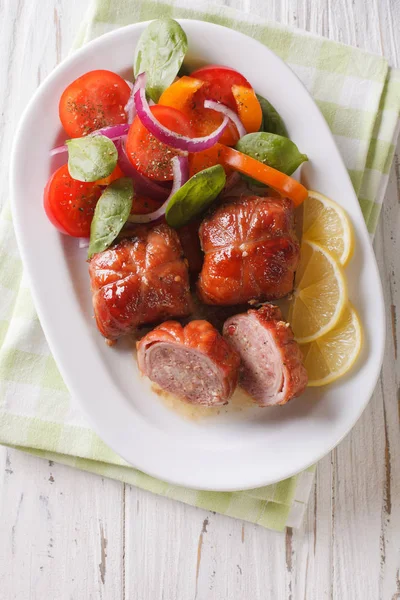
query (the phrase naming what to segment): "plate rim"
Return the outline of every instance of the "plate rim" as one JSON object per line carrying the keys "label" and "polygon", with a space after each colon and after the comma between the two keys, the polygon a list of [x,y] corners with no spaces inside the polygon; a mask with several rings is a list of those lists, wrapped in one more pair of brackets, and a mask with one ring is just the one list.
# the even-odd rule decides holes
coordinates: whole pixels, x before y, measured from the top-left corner
{"label": "plate rim", "polygon": [[[308,468],[320,460],[335,448],[353,428],[368,404],[378,381],[383,361],[385,347],[386,329],[385,309],[382,285],[375,255],[372,249],[370,254],[372,265],[375,270],[379,284],[378,294],[381,311],[382,333],[380,338],[379,359],[376,364],[374,376],[365,394],[365,400],[360,406],[355,419],[329,447],[325,449],[312,459],[307,461],[299,468],[288,469],[278,477],[263,476],[260,472],[257,480],[246,483],[218,486],[203,485],[190,480],[182,481],[157,470],[145,468],[139,462],[126,458],[120,450],[114,450],[115,444],[109,441],[111,436],[96,419],[94,414],[79,393],[75,393],[75,386],[70,380],[69,373],[65,372],[64,365],[57,347],[52,338],[51,329],[46,317],[46,310],[31,279],[29,267],[25,269],[30,283],[30,289],[36,310],[51,352],[55,359],[61,374],[71,394],[77,398],[80,406],[92,427],[101,439],[135,468],[144,471],[151,476],[175,485],[182,486],[197,490],[218,491],[239,491],[269,485],[291,477]],[[17,158],[22,140],[24,125],[35,106],[38,99],[50,83],[75,60],[99,46],[106,40],[119,37],[122,32],[144,28],[151,21],[145,21],[124,26],[109,32],[91,41],[62,61],[46,78],[32,96],[21,117],[15,135],[11,154],[10,169],[11,211],[19,250],[24,266],[29,265],[28,249],[25,244],[18,207],[17,179],[18,175]],[[221,25],[192,19],[175,19],[182,24],[191,23],[219,31],[227,31],[259,47],[264,52],[272,54],[279,63],[281,68],[290,72],[298,81],[321,117],[321,126],[325,127],[325,134],[329,136],[337,151],[338,157],[342,164],[349,188],[352,192],[357,206],[364,233],[368,238],[367,243],[371,243],[359,203],[346,168],[334,138],[320,110],[302,82],[284,61],[265,45],[243,33]]]}

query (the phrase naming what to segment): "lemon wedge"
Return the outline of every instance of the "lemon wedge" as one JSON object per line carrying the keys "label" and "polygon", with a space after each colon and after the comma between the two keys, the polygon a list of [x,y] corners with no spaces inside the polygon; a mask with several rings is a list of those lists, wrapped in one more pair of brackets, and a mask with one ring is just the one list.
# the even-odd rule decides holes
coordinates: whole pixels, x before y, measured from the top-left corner
{"label": "lemon wedge", "polygon": [[304,239],[301,246],[301,257],[295,280],[295,289],[289,311],[289,320],[292,326],[296,339],[300,344],[309,343],[326,334],[338,323],[347,304],[348,297],[346,281],[341,267],[336,259],[324,248],[318,244]]}
{"label": "lemon wedge", "polygon": [[354,364],[361,350],[363,335],[359,317],[354,308],[348,303],[339,322],[330,332],[311,343],[300,346],[304,357],[304,365],[307,371],[309,379],[308,386],[313,387],[322,386],[333,382],[348,372]]}
{"label": "lemon wedge", "polygon": [[317,243],[327,249],[339,262],[343,267],[348,263],[352,255],[354,248],[354,232],[350,221],[345,211],[336,203],[318,192],[310,191],[307,199],[304,203],[303,216],[303,239]]}

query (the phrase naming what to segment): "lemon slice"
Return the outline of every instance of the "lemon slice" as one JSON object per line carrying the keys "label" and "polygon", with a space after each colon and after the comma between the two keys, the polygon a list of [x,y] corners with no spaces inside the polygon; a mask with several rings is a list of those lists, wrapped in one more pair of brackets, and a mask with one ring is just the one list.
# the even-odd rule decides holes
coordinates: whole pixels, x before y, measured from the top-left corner
{"label": "lemon slice", "polygon": [[304,364],[308,374],[309,380],[308,385],[311,387],[323,386],[336,380],[348,372],[355,362],[360,352],[362,345],[362,330],[359,318],[354,308],[348,303],[338,324],[330,332],[311,343],[300,346],[304,357]]}
{"label": "lemon slice", "polygon": [[335,258],[323,247],[307,240],[303,240],[301,247],[301,257],[295,280],[295,289],[289,311],[289,320],[292,326],[296,339],[301,344],[311,342],[330,331],[338,322],[347,303],[347,288],[345,278],[341,267]]}
{"label": "lemon slice", "polygon": [[303,223],[303,238],[309,241],[318,243],[329,251],[339,262],[343,266],[347,264],[352,255],[354,247],[354,232],[350,221],[345,212],[339,205],[320,193],[313,191],[309,191],[307,200],[304,202]]}

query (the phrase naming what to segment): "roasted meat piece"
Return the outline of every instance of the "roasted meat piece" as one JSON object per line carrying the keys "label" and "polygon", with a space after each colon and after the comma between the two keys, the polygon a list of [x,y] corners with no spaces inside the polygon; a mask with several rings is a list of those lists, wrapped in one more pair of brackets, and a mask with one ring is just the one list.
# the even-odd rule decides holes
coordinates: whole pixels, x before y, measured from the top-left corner
{"label": "roasted meat piece", "polygon": [[228,319],[225,323],[223,329],[224,336],[240,355],[241,361],[239,376],[239,385],[261,406],[281,405],[302,393],[306,387],[308,379],[306,370],[302,362],[302,355],[299,347],[293,336],[289,323],[283,321],[280,309],[272,305],[265,305],[257,310],[251,309],[246,313],[237,315]]}
{"label": "roasted meat piece", "polygon": [[160,325],[147,334],[137,343],[138,357],[138,362],[140,370],[163,389],[177,396],[188,403],[207,406],[214,406],[226,404],[236,387],[240,360],[238,354],[209,322],[202,320],[190,321],[185,327],[175,321],[168,321]]}
{"label": "roasted meat piece", "polygon": [[203,253],[200,246],[199,234],[198,232],[201,222],[202,221],[196,219],[196,220],[190,222],[182,227],[177,231],[182,247],[184,255],[188,262],[189,273],[197,276],[201,270],[203,262]]}
{"label": "roasted meat piece", "polygon": [[201,300],[207,304],[228,305],[240,304],[255,299],[263,301],[283,297],[293,290],[294,273],[297,267],[299,258],[299,245],[294,230],[294,209],[291,200],[254,196],[249,196],[235,200],[219,207],[203,221],[199,231],[201,245],[205,255],[204,261],[198,284],[198,292]]}
{"label": "roasted meat piece", "polygon": [[98,328],[104,337],[112,341],[124,334],[132,332],[136,327],[148,323],[153,323],[167,318],[188,316],[191,311],[191,299],[189,285],[188,270],[183,258],[182,249],[176,232],[164,223],[155,227],[137,226],[132,232],[132,237],[126,238],[107,250],[94,256],[89,263],[94,312]]}

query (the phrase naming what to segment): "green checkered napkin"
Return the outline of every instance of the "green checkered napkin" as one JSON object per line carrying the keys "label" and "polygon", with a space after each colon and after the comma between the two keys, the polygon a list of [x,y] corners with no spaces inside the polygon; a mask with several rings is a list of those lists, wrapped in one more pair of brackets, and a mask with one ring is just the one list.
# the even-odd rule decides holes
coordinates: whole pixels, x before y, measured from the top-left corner
{"label": "green checkered napkin", "polygon": [[[173,486],[152,478],[132,468],[107,447],[93,432],[66,389],[51,355],[40,326],[24,276],[13,231],[9,209],[5,207],[0,218],[0,341],[0,443],[21,449],[30,453],[122,481],[190,504],[276,529],[300,525],[313,481],[313,469],[274,485],[254,490],[234,493],[199,492]],[[378,220],[396,140],[400,99],[400,73],[389,68],[386,59],[332,41],[264,22],[261,15],[245,14],[225,7],[220,0],[196,10],[190,8],[191,0],[164,3],[135,0],[93,0],[78,37],[76,47],[106,32],[126,24],[165,16],[200,19],[217,23],[239,30],[262,42],[285,60],[305,84],[322,111],[333,133],[348,169],[362,208],[369,232],[373,235]]]}

